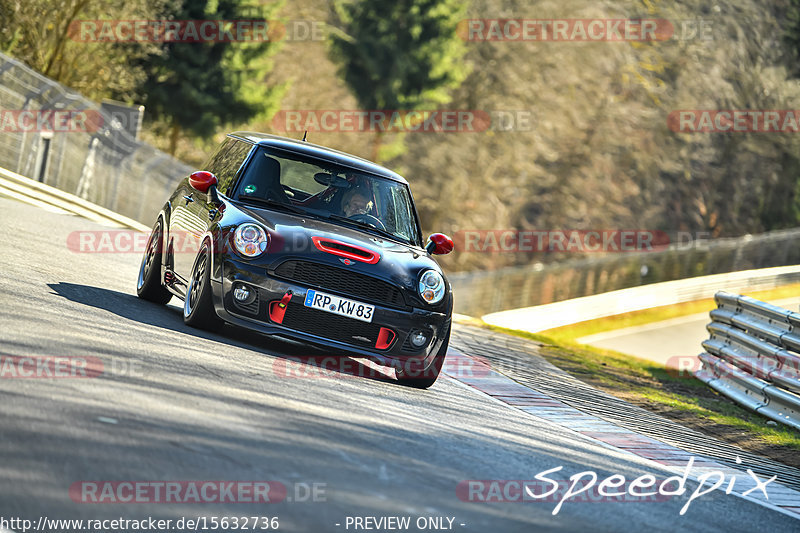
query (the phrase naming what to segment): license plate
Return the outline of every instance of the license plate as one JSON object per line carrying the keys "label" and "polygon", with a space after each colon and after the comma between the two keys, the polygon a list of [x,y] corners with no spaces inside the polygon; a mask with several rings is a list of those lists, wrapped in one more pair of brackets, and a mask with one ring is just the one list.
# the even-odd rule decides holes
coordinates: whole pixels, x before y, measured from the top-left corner
{"label": "license plate", "polygon": [[362,303],[352,300],[312,290],[308,290],[306,296],[304,306],[320,310],[366,322],[371,322],[374,311],[374,306]]}

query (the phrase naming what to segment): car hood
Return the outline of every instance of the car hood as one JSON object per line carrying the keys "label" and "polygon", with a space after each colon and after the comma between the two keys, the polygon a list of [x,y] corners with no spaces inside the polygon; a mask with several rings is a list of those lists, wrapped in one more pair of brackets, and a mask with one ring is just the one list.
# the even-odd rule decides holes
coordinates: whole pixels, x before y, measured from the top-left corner
{"label": "car hood", "polygon": [[[399,243],[355,228],[307,216],[280,212],[269,209],[237,204],[236,207],[242,218],[251,218],[263,225],[270,233],[270,245],[263,259],[264,266],[273,271],[280,264],[289,259],[304,260],[327,264],[382,279],[405,289],[414,299],[418,301],[417,284],[422,271],[432,269],[444,275],[438,263],[429,256],[426,251],[418,247]],[[379,260],[373,264],[357,261],[348,261],[343,257],[318,249],[313,240],[313,236],[369,250],[379,255]],[[246,220],[237,220],[234,224],[240,224]]]}

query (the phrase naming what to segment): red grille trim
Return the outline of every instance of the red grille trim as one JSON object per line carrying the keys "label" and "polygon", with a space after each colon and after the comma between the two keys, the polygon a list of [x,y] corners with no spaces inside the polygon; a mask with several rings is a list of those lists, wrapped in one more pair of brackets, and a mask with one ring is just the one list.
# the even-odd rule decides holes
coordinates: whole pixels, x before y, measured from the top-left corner
{"label": "red grille trim", "polygon": [[366,248],[331,239],[314,236],[312,240],[317,249],[321,251],[342,257],[346,259],[363,262],[369,264],[376,264],[380,259],[380,254]]}

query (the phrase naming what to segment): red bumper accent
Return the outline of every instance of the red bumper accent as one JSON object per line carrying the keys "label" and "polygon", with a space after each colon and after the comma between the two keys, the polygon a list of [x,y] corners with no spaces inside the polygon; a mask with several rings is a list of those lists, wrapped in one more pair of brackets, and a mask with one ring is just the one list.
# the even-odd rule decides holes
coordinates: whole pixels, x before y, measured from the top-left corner
{"label": "red bumper accent", "polygon": [[396,336],[395,332],[389,328],[381,327],[379,333],[377,341],[375,345],[376,349],[384,350],[389,348],[395,340]]}
{"label": "red bumper accent", "polygon": [[271,320],[276,323],[281,324],[284,318],[288,303],[289,303],[292,297],[292,291],[290,290],[283,296],[281,300],[276,300],[269,303],[269,315]]}

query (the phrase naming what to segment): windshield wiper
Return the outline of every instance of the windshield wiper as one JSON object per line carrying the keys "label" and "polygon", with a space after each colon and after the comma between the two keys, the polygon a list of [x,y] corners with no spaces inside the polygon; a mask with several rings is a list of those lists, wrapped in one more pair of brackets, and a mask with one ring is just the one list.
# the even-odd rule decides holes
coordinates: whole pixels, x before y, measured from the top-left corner
{"label": "windshield wiper", "polygon": [[304,215],[307,214],[304,210],[289,204],[288,204],[271,199],[267,199],[258,197],[238,197],[239,201],[253,203],[273,207],[282,208],[293,213]]}
{"label": "windshield wiper", "polygon": [[376,227],[368,223],[335,214],[330,214],[327,218],[351,224],[374,232],[382,236],[387,237],[393,240],[399,240],[408,244],[411,244],[401,237],[390,232]]}

